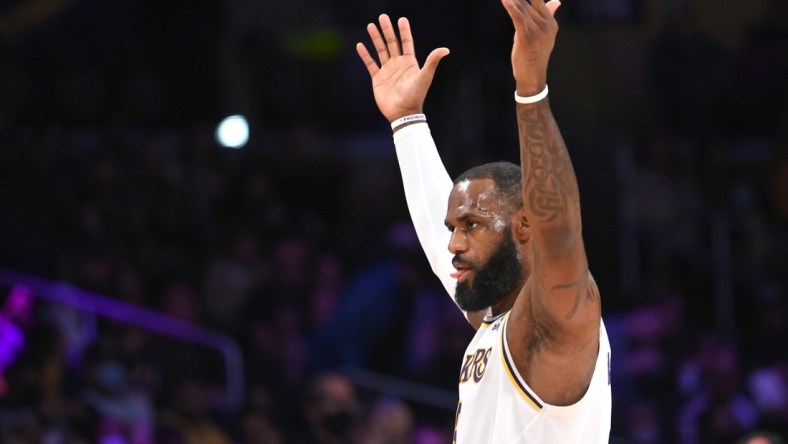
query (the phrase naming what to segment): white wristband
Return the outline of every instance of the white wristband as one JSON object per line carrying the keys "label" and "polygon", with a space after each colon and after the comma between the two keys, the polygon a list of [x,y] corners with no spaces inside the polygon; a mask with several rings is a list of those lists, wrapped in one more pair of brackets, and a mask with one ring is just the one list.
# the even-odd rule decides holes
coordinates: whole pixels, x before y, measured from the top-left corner
{"label": "white wristband", "polygon": [[548,94],[548,86],[545,84],[545,88],[539,93],[535,95],[527,97],[523,97],[518,95],[516,90],[514,96],[516,102],[522,104],[530,104],[535,103],[545,98]]}
{"label": "white wristband", "polygon": [[425,114],[415,114],[411,115],[405,116],[395,120],[395,121],[391,122],[391,126],[392,130],[393,130],[402,125],[407,123],[418,122],[426,122],[426,118]]}

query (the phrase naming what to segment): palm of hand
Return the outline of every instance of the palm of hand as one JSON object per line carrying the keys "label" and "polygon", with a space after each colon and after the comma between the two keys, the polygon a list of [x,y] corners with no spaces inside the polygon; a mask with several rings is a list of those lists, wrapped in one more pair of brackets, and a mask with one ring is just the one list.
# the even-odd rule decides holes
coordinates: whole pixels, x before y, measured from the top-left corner
{"label": "palm of hand", "polygon": [[415,57],[411,55],[394,56],[386,62],[372,78],[374,95],[377,104],[383,114],[392,118],[400,117],[409,114],[420,112],[423,105],[423,99],[429,86],[422,78],[420,69]]}
{"label": "palm of hand", "polygon": [[397,39],[389,17],[383,13],[380,17],[380,30],[371,22],[367,27],[379,60],[380,65],[362,43],[356,44],[356,50],[371,76],[376,103],[384,116],[391,122],[405,116],[422,112],[422,107],[440,59],[449,53],[448,48],[437,48],[428,55],[423,67],[419,67],[415,54],[415,49],[409,23],[406,18],[399,18],[398,23],[401,38]]}

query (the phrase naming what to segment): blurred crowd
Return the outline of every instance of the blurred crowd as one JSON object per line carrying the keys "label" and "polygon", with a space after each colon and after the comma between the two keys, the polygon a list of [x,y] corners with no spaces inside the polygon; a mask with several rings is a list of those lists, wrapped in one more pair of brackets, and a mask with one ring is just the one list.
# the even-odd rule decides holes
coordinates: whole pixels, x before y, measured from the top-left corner
{"label": "blurred crowd", "polygon": [[341,370],[360,368],[452,391],[456,360],[472,333],[431,274],[409,223],[401,220],[405,209],[394,164],[361,192],[345,189],[352,180],[342,171],[343,159],[305,161],[216,148],[211,131],[116,135],[125,146],[106,150],[112,130],[21,126],[4,126],[3,175],[9,201],[4,222],[4,263],[229,334],[242,346],[248,398],[241,413],[220,406],[224,374],[216,353],[40,299],[21,286],[6,289],[4,319],[17,333],[2,338],[21,337],[21,346],[7,346],[0,397],[7,442],[93,442],[124,438],[137,442],[336,442],[320,436],[323,428],[369,442],[386,442],[376,435],[423,433],[427,440],[451,432],[452,412],[427,408],[417,424],[413,407],[385,394],[364,395]]}
{"label": "blurred crowd", "polygon": [[[0,265],[93,292],[227,334],[242,348],[246,388],[242,407],[227,407],[222,357],[209,350],[40,298],[21,285],[0,288],[0,443],[296,443],[429,444],[451,442],[454,414],[452,403],[413,396],[413,392],[455,395],[460,358],[473,333],[431,272],[411,228],[389,132],[374,108],[362,65],[350,55],[319,56],[276,50],[274,69],[261,57],[249,68],[260,80],[254,89],[263,102],[284,105],[260,108],[250,145],[240,150],[220,149],[206,120],[144,122],[133,107],[93,119],[94,93],[81,101],[73,95],[88,88],[78,75],[63,79],[55,96],[8,94],[10,88],[31,92],[29,78],[48,78],[10,45],[1,54],[0,150]],[[556,94],[552,104],[573,157],[583,200],[584,229],[590,265],[603,294],[603,315],[613,348],[613,439],[617,443],[784,443],[788,434],[788,144],[788,9],[776,0],[766,14],[749,28],[734,50],[703,33],[692,12],[675,13],[644,47],[643,66],[626,57],[632,48],[620,42],[618,64],[623,73],[643,72],[639,82],[623,78],[629,90],[615,92],[611,109],[649,103],[613,124],[584,118],[578,100]],[[445,80],[437,79],[428,110],[433,133],[453,176],[479,161],[516,160],[516,133],[510,107],[487,102],[489,94],[510,88],[491,67],[508,61],[474,46],[487,71],[449,62]],[[142,108],[159,103],[141,76],[133,78],[130,104]],[[460,108],[468,103],[480,110],[475,131],[453,125]],[[261,36],[249,39],[247,51],[267,53],[274,43]],[[462,41],[459,28],[424,30],[426,42],[441,32]],[[474,30],[495,35],[493,21]],[[358,375],[380,375],[378,385]],[[326,77],[339,86],[325,89]]]}

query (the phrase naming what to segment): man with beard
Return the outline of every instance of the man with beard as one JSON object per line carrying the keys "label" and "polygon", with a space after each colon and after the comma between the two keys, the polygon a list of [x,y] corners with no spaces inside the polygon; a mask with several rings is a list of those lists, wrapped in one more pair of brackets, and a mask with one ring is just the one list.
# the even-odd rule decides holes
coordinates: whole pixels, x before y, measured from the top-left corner
{"label": "man with beard", "polygon": [[356,48],[371,77],[376,102],[383,115],[391,122],[409,210],[420,241],[433,269],[477,332],[466,351],[460,371],[455,443],[608,443],[610,426],[611,398],[609,374],[610,348],[602,319],[599,290],[589,272],[583,244],[578,189],[568,152],[549,107],[546,81],[547,67],[558,27],[553,15],[560,4],[557,0],[501,0],[516,29],[511,57],[515,81],[521,166],[500,162],[472,168],[452,182],[443,166],[422,112],[423,103],[440,59],[450,52],[445,47],[432,50],[421,69],[416,59],[412,35],[407,18],[398,20],[399,38],[389,17],[381,14],[379,23],[366,26],[379,61],[360,42]]}

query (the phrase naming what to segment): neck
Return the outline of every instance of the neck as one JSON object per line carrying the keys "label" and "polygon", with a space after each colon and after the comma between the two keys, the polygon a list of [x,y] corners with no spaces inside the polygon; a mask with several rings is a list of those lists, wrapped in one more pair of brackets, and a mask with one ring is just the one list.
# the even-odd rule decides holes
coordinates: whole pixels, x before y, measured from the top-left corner
{"label": "neck", "polygon": [[522,288],[517,288],[503,298],[496,304],[490,308],[492,316],[497,316],[510,310],[513,306]]}

